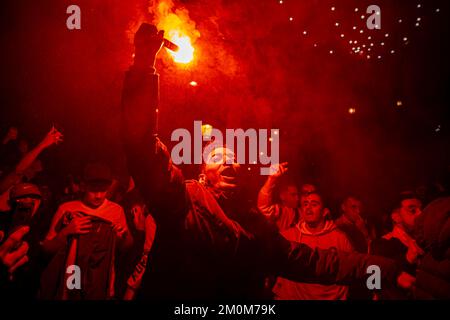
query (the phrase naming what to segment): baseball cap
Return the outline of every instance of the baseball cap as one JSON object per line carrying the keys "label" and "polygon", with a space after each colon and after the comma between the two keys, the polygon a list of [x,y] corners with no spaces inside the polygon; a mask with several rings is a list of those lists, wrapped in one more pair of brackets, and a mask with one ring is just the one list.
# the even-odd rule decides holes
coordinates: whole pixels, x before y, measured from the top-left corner
{"label": "baseball cap", "polygon": [[12,188],[10,192],[10,199],[16,199],[28,197],[37,198],[42,198],[42,194],[38,186],[35,185],[30,183],[19,183]]}
{"label": "baseball cap", "polygon": [[109,167],[103,164],[99,164],[89,164],[85,167],[84,171],[83,180],[89,189],[99,191],[106,191],[112,182],[112,176],[111,171]]}

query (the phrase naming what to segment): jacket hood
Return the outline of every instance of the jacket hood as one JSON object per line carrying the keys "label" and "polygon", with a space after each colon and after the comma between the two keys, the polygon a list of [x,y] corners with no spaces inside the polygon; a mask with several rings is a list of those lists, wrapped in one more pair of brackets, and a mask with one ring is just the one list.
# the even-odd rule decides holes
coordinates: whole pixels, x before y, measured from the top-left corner
{"label": "jacket hood", "polygon": [[320,231],[316,233],[313,233],[308,230],[305,222],[301,222],[298,226],[302,234],[316,236],[325,234],[330,232],[337,228],[336,224],[331,220],[327,220],[325,223],[324,228]]}

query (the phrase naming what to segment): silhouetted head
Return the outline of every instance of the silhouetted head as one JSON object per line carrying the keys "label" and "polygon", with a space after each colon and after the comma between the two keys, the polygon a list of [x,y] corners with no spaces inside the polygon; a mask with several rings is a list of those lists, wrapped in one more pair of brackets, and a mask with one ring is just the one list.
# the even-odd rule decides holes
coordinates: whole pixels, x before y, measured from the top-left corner
{"label": "silhouetted head", "polygon": [[350,197],[345,198],[341,205],[341,209],[342,213],[343,214],[351,220],[353,221],[359,218],[362,218],[362,202],[357,198],[353,196],[348,196]]}
{"label": "silhouetted head", "polygon": [[89,164],[85,167],[82,184],[82,189],[84,193],[83,202],[88,206],[93,208],[97,208],[101,206],[104,202],[107,196],[108,189],[110,188],[112,181],[112,177],[110,169],[106,165],[98,164]]}

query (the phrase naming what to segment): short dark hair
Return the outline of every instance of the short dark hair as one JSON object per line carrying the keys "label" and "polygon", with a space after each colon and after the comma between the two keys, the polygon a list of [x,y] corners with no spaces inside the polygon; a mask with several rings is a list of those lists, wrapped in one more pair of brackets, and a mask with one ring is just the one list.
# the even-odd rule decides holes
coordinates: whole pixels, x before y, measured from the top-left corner
{"label": "short dark hair", "polygon": [[400,194],[398,195],[394,205],[394,209],[398,209],[402,207],[402,203],[404,200],[415,199],[422,201],[421,197],[414,191],[408,190],[398,193]]}
{"label": "short dark hair", "polygon": [[301,194],[301,198],[312,195],[317,195],[319,197],[324,208],[327,207],[327,203],[328,204],[325,197],[318,191],[314,191],[312,192]]}

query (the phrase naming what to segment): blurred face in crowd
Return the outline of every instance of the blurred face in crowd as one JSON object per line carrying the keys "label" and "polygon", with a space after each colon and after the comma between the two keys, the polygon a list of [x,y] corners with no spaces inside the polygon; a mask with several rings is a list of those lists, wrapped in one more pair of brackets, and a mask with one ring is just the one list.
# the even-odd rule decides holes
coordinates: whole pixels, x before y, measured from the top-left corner
{"label": "blurred face in crowd", "polygon": [[10,127],[8,131],[8,134],[7,134],[11,141],[12,140],[16,140],[18,136],[18,129],[15,127]]}
{"label": "blurred face in crowd", "polygon": [[287,187],[283,189],[280,193],[280,198],[283,206],[285,206],[291,208],[297,208],[299,203],[299,195],[297,187],[294,185],[288,185]]}
{"label": "blurred face in crowd", "polygon": [[239,175],[242,167],[236,162],[236,158],[234,152],[227,148],[221,147],[217,147],[209,153],[204,165],[203,172],[205,181],[213,187],[225,191],[230,191],[236,189],[239,185]]}
{"label": "blurred face in crowd", "polygon": [[302,216],[304,220],[309,227],[315,228],[319,226],[325,222],[325,218],[328,212],[323,206],[322,200],[319,194],[315,193],[304,195],[301,198],[301,206]]}
{"label": "blurred face in crowd", "polygon": [[420,200],[418,199],[413,198],[411,199],[406,199],[401,202],[401,205],[397,212],[402,224],[407,228],[411,231],[414,227],[416,219],[422,212],[422,204]]}
{"label": "blurred face in crowd", "polygon": [[352,220],[355,220],[361,217],[362,205],[361,201],[353,197],[348,197],[343,203],[341,207],[342,211],[346,216]]}
{"label": "blurred face in crowd", "polygon": [[106,198],[107,194],[107,187],[105,188],[98,188],[90,187],[88,186],[85,191],[83,201],[84,204],[94,209],[100,207],[104,202]]}
{"label": "blurred face in crowd", "polygon": [[73,181],[70,185],[70,192],[73,193],[78,193],[80,190],[80,185],[74,182]]}
{"label": "blurred face in crowd", "polygon": [[303,184],[301,188],[301,193],[303,194],[307,194],[315,192],[316,190],[315,186],[311,184]]}

